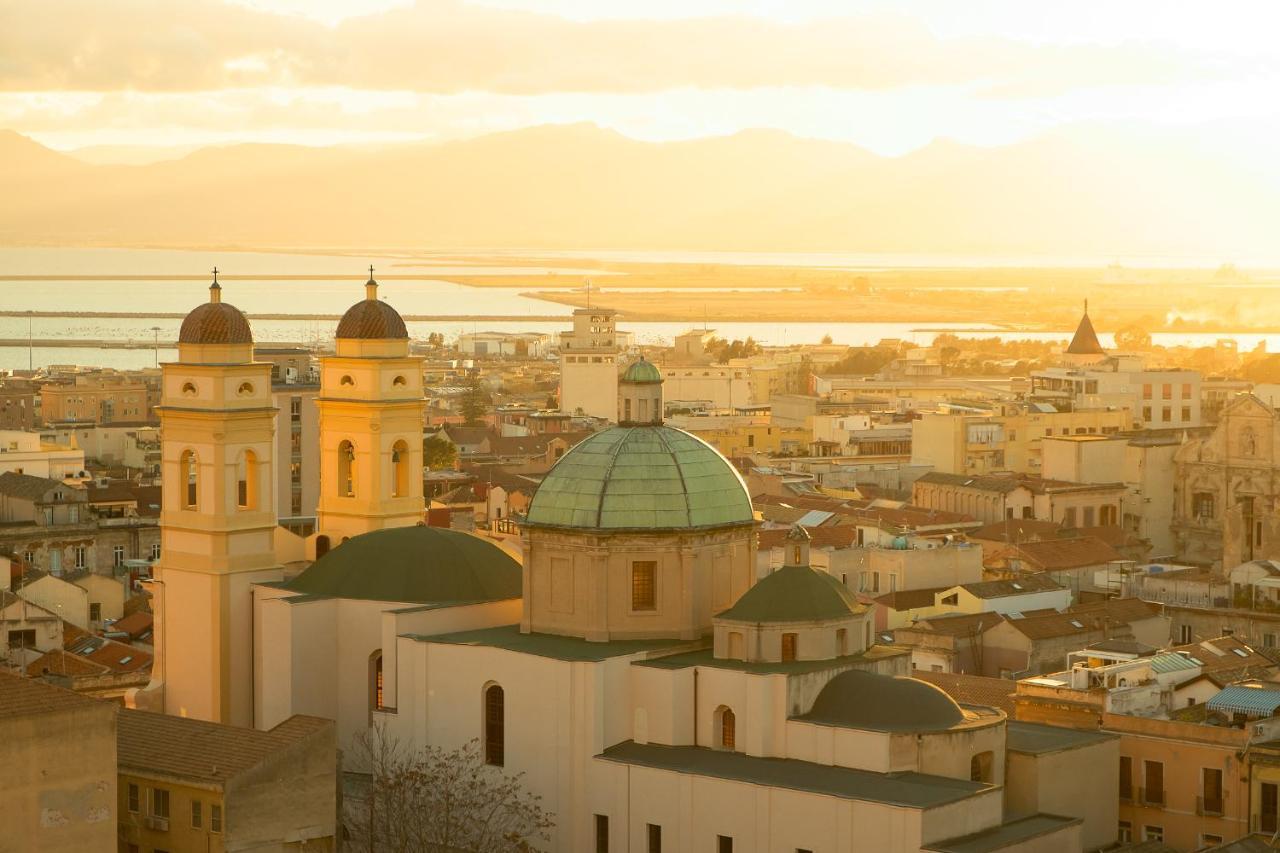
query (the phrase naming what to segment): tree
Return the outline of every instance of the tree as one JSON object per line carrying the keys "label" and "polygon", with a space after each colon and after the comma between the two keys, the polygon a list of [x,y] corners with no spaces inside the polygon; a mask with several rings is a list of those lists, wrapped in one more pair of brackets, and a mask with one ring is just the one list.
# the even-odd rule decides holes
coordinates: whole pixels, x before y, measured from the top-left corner
{"label": "tree", "polygon": [[434,746],[411,750],[389,735],[380,724],[357,735],[353,742],[355,763],[369,772],[364,789],[346,799],[344,821],[353,849],[379,853],[538,853],[550,839],[549,831],[554,825],[553,815],[541,808],[541,799],[523,787],[523,774],[509,774],[484,762],[479,740],[472,740],[456,751]]}
{"label": "tree", "polygon": [[438,435],[429,435],[424,438],[423,445],[424,463],[429,470],[439,470],[453,467],[457,456],[457,448],[452,443]]}
{"label": "tree", "polygon": [[470,376],[465,384],[465,390],[460,400],[460,407],[466,426],[480,426],[489,410],[490,396],[477,376]]}
{"label": "tree", "polygon": [[1114,336],[1116,347],[1121,350],[1136,351],[1149,350],[1152,345],[1152,338],[1150,333],[1138,323],[1131,323],[1117,330]]}
{"label": "tree", "polygon": [[821,340],[821,344],[825,345],[829,345],[833,343],[833,337],[829,334],[825,334]]}

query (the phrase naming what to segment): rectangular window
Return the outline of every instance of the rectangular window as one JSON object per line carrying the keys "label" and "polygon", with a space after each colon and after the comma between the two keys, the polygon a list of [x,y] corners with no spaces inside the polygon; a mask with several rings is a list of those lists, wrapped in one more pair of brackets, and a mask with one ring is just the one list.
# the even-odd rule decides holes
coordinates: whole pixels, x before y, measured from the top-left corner
{"label": "rectangular window", "polygon": [[139,786],[135,783],[128,783],[127,792],[127,808],[130,813],[138,813],[140,809],[140,793]]}
{"label": "rectangular window", "polygon": [[91,602],[89,605],[89,618],[91,622],[97,622],[101,621],[101,604],[97,602]]}
{"label": "rectangular window", "polygon": [[1181,388],[1181,397],[1184,399],[1190,399],[1192,396],[1192,383],[1182,383]]}
{"label": "rectangular window", "polygon": [[1190,624],[1184,624],[1179,626],[1179,640],[1180,644],[1188,644],[1192,642],[1192,632]]}
{"label": "rectangular window", "polygon": [[170,804],[169,793],[168,789],[154,788],[151,791],[151,816],[166,819],[170,816],[169,806]]}
{"label": "rectangular window", "polygon": [[662,830],[661,826],[653,824],[647,824],[647,847],[648,853],[662,853]]}
{"label": "rectangular window", "polygon": [[1120,821],[1118,827],[1118,836],[1117,840],[1122,843],[1128,843],[1132,842],[1132,827],[1130,821]]}
{"label": "rectangular window", "polygon": [[151,552],[150,550],[152,560],[158,560],[160,556],[160,543],[156,542],[151,545]]}
{"label": "rectangular window", "polygon": [[1223,811],[1223,775],[1221,769],[1213,768],[1202,768],[1202,792],[1199,813],[1203,815],[1221,815]]}
{"label": "rectangular window", "polygon": [[216,833],[222,833],[222,806],[219,804],[210,804],[210,831]]}
{"label": "rectangular window", "polygon": [[1148,825],[1144,827],[1144,841],[1150,841],[1163,842],[1163,827],[1159,826]]}
{"label": "rectangular window", "polygon": [[1119,760],[1119,799],[1122,801],[1128,801],[1132,800],[1132,758],[1128,756],[1121,756]]}
{"label": "rectangular window", "polygon": [[1148,383],[1143,385],[1143,391],[1142,396],[1144,400],[1150,400],[1152,397],[1152,385]]}
{"label": "rectangular window", "polygon": [[1095,511],[1095,507],[1085,507],[1083,510],[1083,527],[1094,527]]}
{"label": "rectangular window", "polygon": [[1165,794],[1163,784],[1163,762],[1153,761],[1144,761],[1144,787],[1142,800],[1144,804],[1156,806],[1163,806],[1165,801]]}
{"label": "rectangular window", "polygon": [[607,816],[597,814],[594,816],[595,830],[595,849],[596,853],[609,853],[609,820]]}
{"label": "rectangular window", "polygon": [[193,799],[191,802],[191,827],[197,829],[201,829],[203,824],[202,805],[201,801]]}
{"label": "rectangular window", "polygon": [[1181,417],[1182,422],[1189,422],[1191,419],[1191,408],[1187,406],[1183,406],[1180,411]]}
{"label": "rectangular window", "polygon": [[1152,418],[1152,408],[1149,406],[1144,406],[1142,409],[1142,420],[1145,422],[1151,422]]}
{"label": "rectangular window", "polygon": [[1167,400],[1171,400],[1173,395],[1172,392],[1172,383],[1162,383],[1162,399]]}
{"label": "rectangular window", "polygon": [[797,647],[798,635],[795,633],[783,633],[781,637],[781,661],[786,662],[795,661],[797,654]]}
{"label": "rectangular window", "polygon": [[1211,519],[1215,517],[1216,507],[1215,494],[1208,492],[1197,492],[1192,494],[1192,513],[1194,517],[1205,519]]}
{"label": "rectangular window", "polygon": [[24,649],[31,649],[35,648],[36,640],[36,633],[34,629],[27,629],[23,630],[10,630],[8,633],[8,645],[11,650],[15,648]]}
{"label": "rectangular window", "polygon": [[1172,410],[1170,406],[1163,406],[1161,412],[1161,420],[1164,424],[1170,422],[1172,418]]}
{"label": "rectangular window", "polygon": [[733,838],[727,836],[719,835],[717,838],[717,853],[733,853]]}
{"label": "rectangular window", "polygon": [[632,611],[652,611],[656,609],[656,561],[632,561]]}
{"label": "rectangular window", "polygon": [[1223,844],[1223,836],[1206,833],[1201,835],[1201,847],[1204,848]]}
{"label": "rectangular window", "polygon": [[86,548],[83,546],[77,546],[74,551],[75,563],[75,569],[84,569],[86,566]]}
{"label": "rectangular window", "polygon": [[1073,506],[1065,510],[1063,516],[1063,526],[1067,528],[1074,528],[1077,526],[1076,517],[1076,510]]}
{"label": "rectangular window", "polygon": [[125,558],[125,547],[122,545],[117,545],[113,547],[113,566],[118,568],[123,565]]}

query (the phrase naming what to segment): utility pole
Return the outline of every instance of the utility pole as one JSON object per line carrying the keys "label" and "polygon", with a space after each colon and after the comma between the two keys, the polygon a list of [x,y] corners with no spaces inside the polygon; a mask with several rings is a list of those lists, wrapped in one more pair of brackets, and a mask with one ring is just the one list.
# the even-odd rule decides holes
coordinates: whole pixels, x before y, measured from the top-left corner
{"label": "utility pole", "polygon": [[29,308],[26,313],[28,317],[28,339],[29,361],[29,370],[33,371],[33,311]]}
{"label": "utility pole", "polygon": [[158,334],[161,329],[157,325],[150,328],[153,332],[154,338],[154,357],[155,367],[159,367],[158,358]]}

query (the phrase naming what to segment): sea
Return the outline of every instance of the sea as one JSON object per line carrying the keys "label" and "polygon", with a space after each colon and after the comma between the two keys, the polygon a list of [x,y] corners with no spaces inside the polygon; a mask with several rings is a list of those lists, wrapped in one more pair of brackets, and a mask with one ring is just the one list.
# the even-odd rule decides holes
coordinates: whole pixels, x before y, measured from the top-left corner
{"label": "sea", "polygon": [[[416,275],[418,280],[382,279],[379,294],[404,314],[432,315],[436,320],[408,322],[410,336],[421,339],[438,332],[450,340],[467,331],[558,332],[570,327],[569,307],[524,295],[530,288],[472,287],[429,276],[464,275],[472,276],[552,273],[584,276],[598,289],[608,289],[607,273],[575,265],[591,258],[634,261],[788,265],[856,270],[928,265],[902,258],[833,255],[617,253],[538,253],[549,265],[532,266],[513,255],[493,255],[481,263],[454,256],[414,253],[328,254],[157,249],[0,247],[0,304],[0,349],[0,370],[72,364],[134,369],[177,358],[175,350],[153,343],[176,340],[182,314],[206,300],[211,269],[216,265],[225,276],[224,298],[249,314],[281,315],[284,319],[254,319],[254,335],[257,342],[322,345],[332,340],[337,320],[290,318],[290,314],[340,314],[362,295],[359,279],[372,264],[376,275]],[[716,322],[715,334],[728,339],[752,339],[770,345],[817,343],[829,334],[834,343],[857,346],[894,338],[927,345],[948,323],[822,322]],[[1201,346],[1232,337],[1243,351],[1265,341],[1270,352],[1280,348],[1280,334],[1156,333],[1155,344]],[[688,322],[626,322],[618,327],[632,331],[639,344],[664,344],[691,328]],[[1057,341],[1070,337],[1071,329],[1016,333],[995,324],[968,324],[958,335]],[[60,338],[103,342],[91,347],[41,346],[40,340]],[[21,315],[25,312],[73,312],[73,316],[43,317]],[[138,314],[127,318],[93,317],[94,312]],[[1100,334],[1104,347],[1113,342]]]}

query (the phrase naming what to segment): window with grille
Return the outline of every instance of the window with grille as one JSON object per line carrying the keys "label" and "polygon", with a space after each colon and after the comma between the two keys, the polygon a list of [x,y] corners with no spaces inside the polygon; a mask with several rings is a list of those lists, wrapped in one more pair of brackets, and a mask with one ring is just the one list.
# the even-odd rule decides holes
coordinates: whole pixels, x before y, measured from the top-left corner
{"label": "window with grille", "polygon": [[505,746],[504,735],[505,698],[503,688],[497,685],[491,685],[485,690],[484,699],[485,763],[495,766],[503,766]]}
{"label": "window with grille", "polygon": [[632,565],[632,610],[641,611],[656,610],[656,561],[634,561]]}

